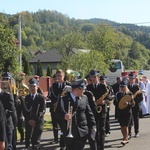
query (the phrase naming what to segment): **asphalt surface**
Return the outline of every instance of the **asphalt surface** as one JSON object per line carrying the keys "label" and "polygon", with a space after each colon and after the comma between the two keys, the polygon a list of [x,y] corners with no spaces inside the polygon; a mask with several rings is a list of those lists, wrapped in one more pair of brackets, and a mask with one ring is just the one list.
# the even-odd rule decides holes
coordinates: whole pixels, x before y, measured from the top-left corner
{"label": "asphalt surface", "polygon": [[[110,134],[105,140],[105,150],[115,150],[119,149],[124,150],[150,150],[150,116],[147,116],[143,118],[140,118],[140,128],[139,137],[137,138],[134,137],[134,128],[132,128],[132,137],[129,141],[129,143],[124,146],[121,145],[122,137],[119,124],[114,118],[114,107],[112,103],[110,113],[110,123],[111,129]],[[42,137],[41,146],[41,150],[59,150],[59,144],[50,145],[50,141],[54,140],[53,139],[53,136],[51,128],[50,130],[43,132]],[[24,143],[20,143],[18,140],[17,149],[18,150],[23,150],[24,148]],[[85,146],[85,150],[90,150],[90,148],[88,142],[87,142]]]}

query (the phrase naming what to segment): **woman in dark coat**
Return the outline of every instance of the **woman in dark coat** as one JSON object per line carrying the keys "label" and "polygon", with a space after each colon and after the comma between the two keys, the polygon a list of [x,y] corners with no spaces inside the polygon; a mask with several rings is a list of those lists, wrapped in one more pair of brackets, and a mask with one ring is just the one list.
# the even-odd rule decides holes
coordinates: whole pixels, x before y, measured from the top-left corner
{"label": "woman in dark coat", "polygon": [[[121,82],[120,85],[120,91],[117,93],[116,94],[115,104],[118,108],[118,121],[120,124],[121,128],[121,132],[123,136],[123,142],[122,140],[121,144],[124,145],[128,143],[128,127],[131,119],[132,113],[131,107],[135,106],[134,105],[134,100],[133,102],[132,94],[127,87],[127,84],[125,82]],[[121,101],[124,96],[125,101],[124,99],[124,101],[120,107],[121,102],[119,101]],[[129,99],[129,100],[125,98],[126,97],[130,98]]]}

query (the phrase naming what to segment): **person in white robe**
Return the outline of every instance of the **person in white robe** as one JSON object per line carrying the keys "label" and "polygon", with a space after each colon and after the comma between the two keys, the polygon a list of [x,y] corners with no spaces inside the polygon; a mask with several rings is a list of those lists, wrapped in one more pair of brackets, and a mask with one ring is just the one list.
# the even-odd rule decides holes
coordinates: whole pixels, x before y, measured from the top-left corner
{"label": "person in white robe", "polygon": [[145,100],[142,100],[145,102],[143,102],[145,107],[146,104],[145,115],[150,114],[150,82],[147,78],[147,77],[143,75],[142,78],[142,80],[144,84],[145,89],[143,90],[145,90],[144,97]]}

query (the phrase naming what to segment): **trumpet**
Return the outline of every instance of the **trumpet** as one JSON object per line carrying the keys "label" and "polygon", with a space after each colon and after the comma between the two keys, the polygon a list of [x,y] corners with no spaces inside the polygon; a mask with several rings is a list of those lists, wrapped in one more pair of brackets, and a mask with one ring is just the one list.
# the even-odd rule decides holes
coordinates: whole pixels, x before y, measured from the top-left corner
{"label": "trumpet", "polygon": [[67,129],[69,129],[69,132],[67,136],[65,137],[72,138],[73,138],[72,131],[72,114],[73,108],[74,107],[70,106],[70,101],[68,104],[68,113],[71,113],[71,120],[68,120],[67,125]]}

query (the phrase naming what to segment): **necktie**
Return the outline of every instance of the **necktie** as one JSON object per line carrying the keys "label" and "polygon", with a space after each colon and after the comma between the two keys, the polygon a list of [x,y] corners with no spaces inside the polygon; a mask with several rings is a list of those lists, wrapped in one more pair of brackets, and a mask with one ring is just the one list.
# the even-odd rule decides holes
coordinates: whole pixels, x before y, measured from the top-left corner
{"label": "necktie", "polygon": [[96,86],[98,85],[94,84],[94,88],[98,87]]}
{"label": "necktie", "polygon": [[31,95],[31,99],[34,100],[34,95]]}
{"label": "necktie", "polygon": [[79,97],[74,98],[76,99],[75,102],[75,108],[77,108],[78,104]]}
{"label": "necktie", "polygon": [[62,88],[62,83],[60,83],[60,88]]}
{"label": "necktie", "polygon": [[61,88],[62,88],[62,84],[60,82],[58,87]]}

